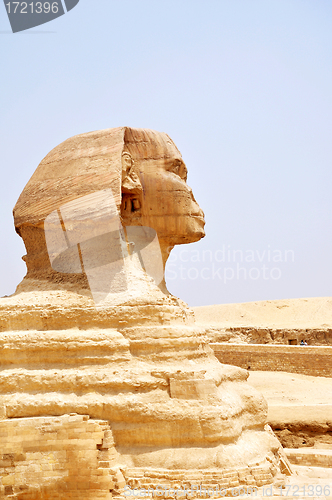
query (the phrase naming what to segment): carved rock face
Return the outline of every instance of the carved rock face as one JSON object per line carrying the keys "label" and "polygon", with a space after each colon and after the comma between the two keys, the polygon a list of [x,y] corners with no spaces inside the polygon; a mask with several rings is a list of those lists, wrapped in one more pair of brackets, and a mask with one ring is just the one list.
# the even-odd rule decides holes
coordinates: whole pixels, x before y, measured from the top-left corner
{"label": "carved rock face", "polygon": [[[25,188],[14,209],[15,226],[26,245],[28,274],[13,296],[0,299],[0,362],[2,367],[0,405],[0,420],[7,435],[13,427],[16,436],[27,427],[35,443],[35,453],[62,449],[63,445],[59,435],[46,444],[37,437],[48,423],[52,428],[65,430],[72,424],[83,432],[74,443],[67,443],[74,458],[72,462],[85,474],[85,463],[81,464],[82,448],[88,450],[92,471],[99,468],[102,461],[120,492],[126,482],[143,487],[165,480],[170,486],[219,482],[228,488],[241,484],[269,484],[278,470],[278,443],[264,428],[268,408],[263,398],[246,383],[247,373],[242,369],[220,364],[209,347],[203,330],[194,326],[192,314],[188,307],[175,297],[166,294],[162,281],[164,264],[173,245],[195,241],[204,236],[204,217],[186,182],[186,168],[178,149],[167,135],[149,130],[118,128],[75,136],[52,150],[40,164]],[[87,447],[83,437],[90,426],[89,419],[95,419],[97,437]],[[91,498],[91,488],[107,488],[107,499],[112,486],[109,480],[98,482],[79,498]],[[67,500],[69,491],[59,482],[53,489],[63,491]],[[24,444],[13,449],[19,458],[25,452]],[[99,308],[99,296],[112,296]],[[55,456],[63,469],[70,468],[67,462]],[[30,471],[28,462],[24,468],[28,484]],[[50,416],[41,426],[39,417]],[[110,291],[106,286],[110,281],[115,285]],[[71,471],[61,482],[72,478]],[[124,477],[113,466],[124,470]],[[156,279],[161,267],[161,278]]]}
{"label": "carved rock face", "polygon": [[[65,240],[69,242],[68,230],[77,231],[76,226],[84,221],[94,227],[91,231],[95,234],[97,228],[106,217],[101,204],[104,197],[97,194],[109,191],[118,220],[112,228],[139,226],[153,229],[158,237],[162,262],[164,267],[170,251],[174,245],[196,241],[204,236],[204,215],[186,182],[187,170],[180,153],[167,134],[142,129],[118,128],[74,136],[58,146],[44,158],[23,191],[14,209],[15,228],[24,240],[27,251],[26,261],[28,270],[27,277],[52,282],[63,282],[77,283],[82,289],[87,287],[85,273],[80,271],[78,250],[72,249],[68,242],[68,250],[72,250],[71,255],[76,252],[76,262],[67,262],[62,269],[53,265],[46,234],[50,217],[54,221],[59,220],[66,229]],[[72,219],[64,220],[63,212],[71,207]],[[125,234],[122,245],[126,254]],[[86,200],[95,200],[92,204]],[[80,243],[76,237],[75,244]],[[72,269],[69,273],[64,269]]]}

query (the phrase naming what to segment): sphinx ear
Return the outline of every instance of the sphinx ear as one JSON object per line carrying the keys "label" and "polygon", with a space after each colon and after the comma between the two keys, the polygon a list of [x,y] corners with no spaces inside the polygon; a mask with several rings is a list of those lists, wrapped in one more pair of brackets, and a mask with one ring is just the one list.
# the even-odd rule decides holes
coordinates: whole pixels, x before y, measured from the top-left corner
{"label": "sphinx ear", "polygon": [[130,171],[133,166],[134,162],[130,153],[128,152],[123,152],[122,155],[122,183]]}
{"label": "sphinx ear", "polygon": [[140,216],[142,204],[142,195],[143,189],[139,178],[134,169],[134,161],[129,152],[123,152],[122,157],[122,192],[121,215],[124,220],[130,221],[133,217],[136,218]]}
{"label": "sphinx ear", "polygon": [[142,194],[142,186],[140,180],[138,176],[134,171],[134,161],[131,155],[127,152],[123,152],[122,157],[122,193],[133,194]]}

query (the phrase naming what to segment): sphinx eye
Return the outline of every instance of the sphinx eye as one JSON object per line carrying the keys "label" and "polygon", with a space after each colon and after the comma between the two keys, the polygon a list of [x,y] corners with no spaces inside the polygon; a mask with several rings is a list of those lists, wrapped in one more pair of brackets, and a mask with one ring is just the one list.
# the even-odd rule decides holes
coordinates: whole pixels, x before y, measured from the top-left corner
{"label": "sphinx eye", "polygon": [[171,171],[176,174],[182,179],[186,181],[187,177],[187,169],[185,165],[182,160],[176,159],[172,164]]}

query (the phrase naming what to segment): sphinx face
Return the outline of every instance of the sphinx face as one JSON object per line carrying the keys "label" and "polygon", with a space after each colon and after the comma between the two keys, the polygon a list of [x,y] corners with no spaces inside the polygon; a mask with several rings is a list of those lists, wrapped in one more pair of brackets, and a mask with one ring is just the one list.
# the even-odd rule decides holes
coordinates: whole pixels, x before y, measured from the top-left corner
{"label": "sphinx face", "polygon": [[175,148],[169,148],[167,158],[149,159],[139,162],[135,169],[139,177],[142,187],[141,197],[133,196],[131,200],[125,200],[123,207],[124,225],[138,224],[153,228],[157,232],[159,240],[166,242],[170,247],[178,244],[194,242],[205,236],[204,227],[204,214],[195,199],[191,189],[186,183],[187,175],[187,169],[179,152]]}
{"label": "sphinx face", "polygon": [[[186,183],[187,169],[177,148],[167,134],[144,129],[133,129],[127,127],[94,132],[73,137],[56,147],[42,161],[22,193],[14,209],[15,226],[25,243],[27,251],[26,261],[29,277],[57,282],[81,281],[87,287],[85,274],[81,271],[83,255],[79,255],[78,243],[82,250],[87,241],[94,240],[97,231],[100,237],[107,233],[119,235],[119,229],[126,239],[143,251],[147,247],[151,247],[152,229],[157,233],[163,266],[173,245],[197,241],[204,236],[204,214],[196,202],[190,187]],[[112,193],[118,229],[103,230],[108,205],[97,198],[104,193]],[[57,222],[54,227],[59,229],[60,237],[48,238],[46,222],[54,216]],[[98,244],[96,250],[89,254],[104,256],[110,254]],[[92,266],[84,265],[85,271],[96,268],[95,261]],[[74,263],[69,260],[74,256],[69,251],[76,254]],[[68,258],[67,266],[63,267],[63,261]],[[66,209],[73,208],[68,217]],[[110,261],[117,260],[115,252]],[[141,230],[130,226],[143,226]],[[122,232],[122,226],[127,226],[126,231]],[[153,260],[150,254],[145,260]],[[60,239],[63,245],[58,249]],[[53,244],[50,252],[49,241]],[[62,221],[58,218],[60,210]]]}

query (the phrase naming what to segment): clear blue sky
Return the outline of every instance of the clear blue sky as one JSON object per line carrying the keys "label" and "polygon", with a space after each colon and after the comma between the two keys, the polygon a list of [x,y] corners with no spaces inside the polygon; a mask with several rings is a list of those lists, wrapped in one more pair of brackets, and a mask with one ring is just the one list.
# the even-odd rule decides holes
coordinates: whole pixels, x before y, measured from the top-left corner
{"label": "clear blue sky", "polygon": [[332,1],[324,0],[81,0],[71,12],[49,23],[26,32],[11,34],[4,6],[0,5],[1,80],[0,108],[1,166],[0,200],[1,206],[0,295],[11,294],[25,273],[24,245],[14,231],[12,209],[21,191],[42,158],[55,146],[72,135],[93,130],[125,125],[166,131],[179,147],[189,171],[188,181],[206,216],[206,238],[199,243],[178,247],[173,251],[167,272],[169,290],[192,305],[303,297],[331,296],[332,270],[331,192],[332,170]]}

